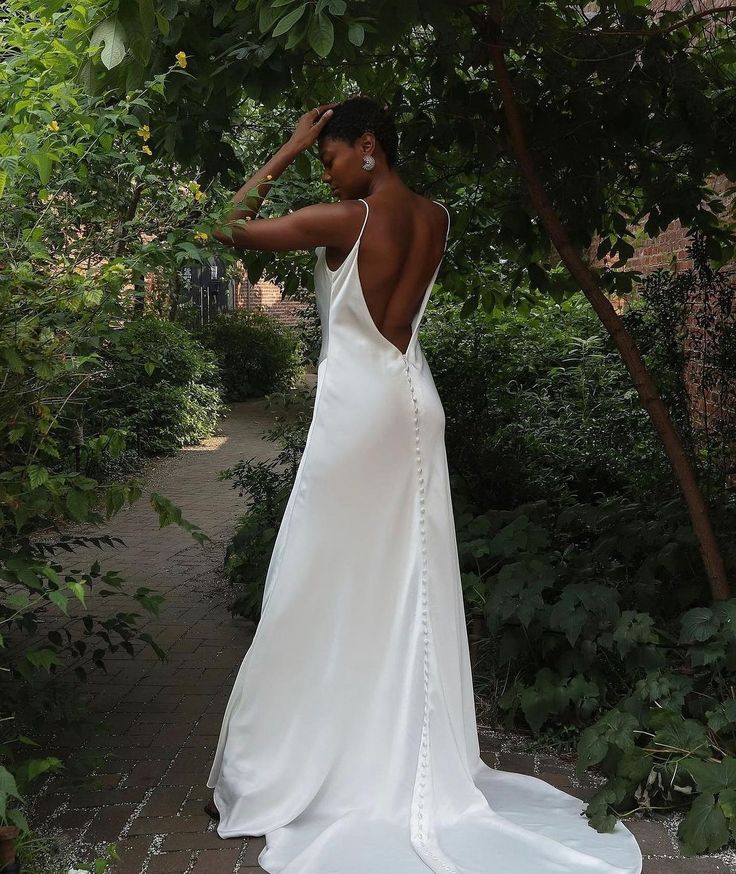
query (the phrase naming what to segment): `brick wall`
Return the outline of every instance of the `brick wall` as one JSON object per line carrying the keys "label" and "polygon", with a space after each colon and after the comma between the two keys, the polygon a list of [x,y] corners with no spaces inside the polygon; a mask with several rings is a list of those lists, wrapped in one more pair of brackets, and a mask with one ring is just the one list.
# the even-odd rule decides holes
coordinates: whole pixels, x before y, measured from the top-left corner
{"label": "brick wall", "polygon": [[[707,367],[707,349],[715,344],[722,329],[736,324],[736,293],[727,311],[724,312],[719,294],[707,295],[695,288],[688,303],[684,339],[686,362],[684,376],[688,394],[693,427],[700,432],[736,415],[736,373],[726,373],[725,382],[716,379],[716,369]],[[624,264],[624,269],[637,270],[646,275],[660,268],[679,273],[694,266],[686,248],[689,243],[686,227],[676,220],[656,237],[645,239],[636,244],[634,255]],[[725,197],[725,190],[733,184],[724,175],[708,181],[712,189],[723,195],[723,203],[729,203],[734,197]],[[596,267],[609,266],[616,260],[609,257],[597,259],[595,254],[599,239],[595,239],[588,253],[591,264]],[[736,265],[724,271],[729,285],[736,292]],[[709,331],[701,325],[701,318],[707,308],[713,326]],[[618,297],[611,300],[618,311],[625,309],[626,302]],[[736,478],[731,478],[730,484],[736,488]]]}
{"label": "brick wall", "polygon": [[284,299],[278,285],[266,280],[262,280],[255,284],[251,283],[244,274],[236,285],[234,295],[234,309],[253,309],[260,308],[283,323],[292,326],[296,326],[303,311],[308,307],[306,303],[289,299]]}

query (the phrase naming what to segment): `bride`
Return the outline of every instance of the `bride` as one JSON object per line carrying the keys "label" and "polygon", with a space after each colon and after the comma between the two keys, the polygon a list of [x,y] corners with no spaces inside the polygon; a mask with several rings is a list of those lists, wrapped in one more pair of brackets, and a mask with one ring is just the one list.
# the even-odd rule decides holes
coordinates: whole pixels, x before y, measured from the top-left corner
{"label": "bride", "polygon": [[[398,135],[391,115],[365,96],[322,105],[302,116],[290,138],[233,198],[238,207],[214,235],[222,242],[244,250],[312,250],[316,254],[314,288],[323,330],[311,426],[267,570],[261,618],[228,700],[208,783],[214,794],[207,808],[221,837],[266,836],[258,863],[269,874],[589,874],[641,874],[642,856],[635,839],[621,822],[606,835],[591,828],[578,799],[535,777],[490,769],[480,757],[467,636],[444,436],[445,413],[419,339],[420,323],[446,251],[451,221],[447,207],[411,191],[398,174]],[[311,205],[279,218],[255,219],[260,200],[298,154],[317,143],[325,181],[339,200]]]}

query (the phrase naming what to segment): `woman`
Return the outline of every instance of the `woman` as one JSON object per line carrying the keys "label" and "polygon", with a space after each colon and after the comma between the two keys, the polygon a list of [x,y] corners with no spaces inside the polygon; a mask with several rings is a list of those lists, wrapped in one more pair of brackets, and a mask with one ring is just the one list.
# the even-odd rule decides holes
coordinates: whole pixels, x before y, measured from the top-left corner
{"label": "woman", "polygon": [[219,836],[266,835],[266,844],[257,862],[271,874],[562,874],[641,874],[642,856],[633,836],[620,822],[609,835],[596,832],[581,813],[582,802],[534,777],[492,770],[480,758],[467,637],[444,438],[445,414],[418,337],[420,322],[446,249],[450,215],[446,208],[409,190],[396,171],[397,134],[390,116],[364,96],[305,113],[288,142],[234,197],[237,203],[262,179],[275,179],[300,152],[318,142],[324,178],[341,200],[307,207],[280,218],[250,221],[216,237],[240,248],[268,250],[316,249],[315,289],[323,332],[313,419],[267,572],[261,618],[228,702],[209,781]]}

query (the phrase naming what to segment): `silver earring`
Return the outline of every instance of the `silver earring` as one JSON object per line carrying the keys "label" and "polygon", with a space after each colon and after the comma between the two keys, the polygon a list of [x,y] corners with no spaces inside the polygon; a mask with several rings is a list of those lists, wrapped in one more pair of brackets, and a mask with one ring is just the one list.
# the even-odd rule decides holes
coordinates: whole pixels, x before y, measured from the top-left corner
{"label": "silver earring", "polygon": [[375,160],[372,155],[367,154],[363,156],[363,169],[368,171],[372,170],[375,166]]}

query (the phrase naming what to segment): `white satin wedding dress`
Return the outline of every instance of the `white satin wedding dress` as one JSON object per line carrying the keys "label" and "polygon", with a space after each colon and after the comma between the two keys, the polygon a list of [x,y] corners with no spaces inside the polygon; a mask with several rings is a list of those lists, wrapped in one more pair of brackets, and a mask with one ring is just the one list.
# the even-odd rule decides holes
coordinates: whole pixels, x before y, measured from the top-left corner
{"label": "white satin wedding dress", "polygon": [[268,569],[260,621],[236,679],[226,711],[208,784],[220,813],[219,836],[265,835],[266,844],[257,861],[268,874],[638,874],[643,860],[636,840],[621,822],[609,835],[596,832],[581,813],[583,802],[535,777],[491,769],[480,759],[469,653],[444,438],[445,414],[417,334],[442,259],[435,270],[413,322],[412,338],[404,354],[378,330],[364,299],[358,271],[359,244],[371,210],[364,199],[367,214],[352,251],[336,271],[326,266],[324,247],[318,247],[315,283],[323,334],[313,418]]}

